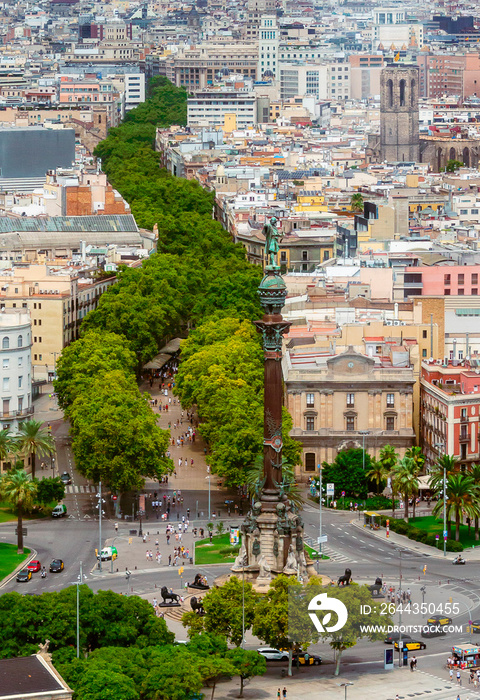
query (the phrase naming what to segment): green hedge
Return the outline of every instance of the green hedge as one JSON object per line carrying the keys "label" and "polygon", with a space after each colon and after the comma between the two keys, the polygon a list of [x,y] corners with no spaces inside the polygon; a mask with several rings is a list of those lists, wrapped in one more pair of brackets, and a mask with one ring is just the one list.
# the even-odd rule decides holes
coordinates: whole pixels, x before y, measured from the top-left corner
{"label": "green hedge", "polygon": [[[435,535],[414,526],[401,519],[388,518],[389,520],[389,526],[391,531],[405,536],[412,540],[426,544],[433,547],[437,547],[437,541]],[[462,543],[451,539],[447,539],[446,547],[447,551],[454,552],[458,552],[463,551],[464,548]],[[380,519],[380,523],[384,528],[386,525],[387,517],[382,515]]]}

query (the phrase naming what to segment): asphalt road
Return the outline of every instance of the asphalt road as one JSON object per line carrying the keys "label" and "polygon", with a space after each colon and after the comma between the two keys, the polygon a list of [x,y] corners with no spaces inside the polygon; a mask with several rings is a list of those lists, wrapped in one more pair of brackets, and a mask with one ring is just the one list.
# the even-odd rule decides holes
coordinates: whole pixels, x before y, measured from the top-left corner
{"label": "asphalt road", "polygon": [[[13,580],[2,586],[0,593],[14,590],[31,593],[59,590],[77,581],[81,560],[87,584],[95,591],[105,589],[126,593],[128,588],[138,595],[151,596],[163,585],[179,590],[180,582],[175,568],[133,572],[128,586],[123,572],[111,574],[106,572],[100,577],[96,571],[94,550],[99,544],[97,502],[95,490],[75,471],[64,424],[59,422],[52,426],[57,442],[57,461],[62,472],[66,465],[73,478],[74,493],[69,493],[65,500],[71,518],[30,521],[27,525],[26,545],[35,549],[41,562],[47,564],[54,558],[64,559],[65,570],[58,574],[50,574],[44,581],[36,573],[28,584],[20,584]],[[400,558],[398,548],[389,541],[380,541],[368,532],[351,524],[353,513],[324,510],[322,531],[328,538],[326,552],[331,558],[321,563],[321,572],[335,580],[349,567],[355,581],[372,583],[378,575],[389,585],[398,585]],[[461,611],[453,622],[465,626],[469,619],[480,619],[480,563],[469,563],[463,568],[452,567],[453,554],[448,554],[446,560],[432,558],[405,548],[402,553],[402,586],[411,588],[413,601],[421,602],[420,585],[427,585],[426,602],[438,606],[452,599],[460,602]],[[452,645],[470,640],[469,634],[465,633],[425,640],[428,648],[416,654],[422,669],[448,677],[443,667]],[[383,663],[384,643],[363,641],[345,654],[345,663],[367,670]],[[190,507],[192,526],[205,524],[208,518],[195,522],[196,511],[207,513],[206,491],[184,491],[183,513]],[[308,503],[304,509],[305,535],[313,540],[318,536],[319,509]],[[203,567],[185,566],[184,581],[191,580],[195,571],[206,573],[210,580],[230,570],[227,566]],[[102,540],[114,535],[114,503],[106,497]],[[223,508],[222,520],[240,525],[241,518],[236,516],[226,517],[225,495],[212,491],[212,507]],[[14,523],[0,524],[0,541],[15,542]],[[333,661],[331,648],[321,644],[311,648],[327,660]],[[156,515],[151,510],[144,526],[154,528],[157,523]],[[424,617],[409,621],[415,623],[425,621]],[[176,511],[172,510],[170,518],[176,521]],[[107,562],[103,569],[110,569]]]}

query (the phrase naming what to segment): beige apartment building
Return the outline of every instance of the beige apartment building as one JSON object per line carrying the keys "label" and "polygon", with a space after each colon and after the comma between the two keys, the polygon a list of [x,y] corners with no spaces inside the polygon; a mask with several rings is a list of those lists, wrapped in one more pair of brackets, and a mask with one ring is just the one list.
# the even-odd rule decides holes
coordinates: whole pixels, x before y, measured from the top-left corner
{"label": "beige apartment building", "polygon": [[301,481],[305,481],[317,471],[317,465],[324,461],[332,462],[340,451],[351,448],[364,448],[373,457],[378,458],[381,448],[387,444],[393,445],[401,457],[415,442],[415,434],[413,428],[413,389],[415,382],[413,367],[401,361],[401,366],[394,366],[403,353],[399,347],[394,348],[390,361],[361,354],[349,346],[346,351],[338,355],[316,352],[298,354],[287,351],[283,359],[283,370],[287,408],[292,416],[293,424],[291,436],[302,444],[303,454],[297,477]]}
{"label": "beige apartment building", "polygon": [[258,43],[253,41],[234,44],[213,41],[207,45],[199,45],[195,47],[181,50],[167,59],[166,75],[176,86],[184,86],[191,91],[202,89],[212,85],[218,73],[222,72],[226,74],[238,74],[256,79],[257,75],[258,53]]}
{"label": "beige apartment building", "polygon": [[31,317],[32,341],[31,351],[33,380],[47,379],[51,381],[54,377],[56,361],[64,347],[77,338],[81,321],[87,313],[97,307],[100,295],[115,281],[114,277],[99,281],[88,277],[82,277],[78,268],[62,266],[21,263],[0,272],[0,309],[7,307],[14,309],[28,309]]}

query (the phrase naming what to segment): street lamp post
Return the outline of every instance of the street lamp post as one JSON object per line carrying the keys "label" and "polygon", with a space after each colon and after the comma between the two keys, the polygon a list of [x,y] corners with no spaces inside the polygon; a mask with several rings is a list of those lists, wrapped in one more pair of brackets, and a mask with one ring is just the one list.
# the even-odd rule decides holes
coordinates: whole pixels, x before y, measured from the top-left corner
{"label": "street lamp post", "polygon": [[[443,541],[444,557],[446,557],[446,536],[447,528],[446,521],[447,523],[446,514],[446,465],[444,461],[443,470]],[[442,449],[442,455],[444,449],[445,443],[439,442],[434,444],[436,448],[439,453]]]}
{"label": "street lamp post", "polygon": [[99,481],[98,488],[98,493],[95,495],[98,500],[97,508],[99,513],[99,536],[98,559],[98,566],[100,573],[102,570],[102,562],[101,558],[102,546],[102,522],[103,506],[104,500],[102,497],[102,492],[101,481]]}
{"label": "street lamp post", "polygon": [[363,471],[365,471],[365,436],[369,435],[371,431],[364,430],[360,431],[359,431],[362,436],[362,459]]}
{"label": "street lamp post", "polygon": [[209,484],[208,491],[208,520],[210,523],[211,517],[211,475],[207,475],[209,476],[205,477],[208,481],[208,486]]}
{"label": "street lamp post", "polygon": [[317,465],[319,472],[319,528],[318,550],[318,555],[317,564],[318,570],[320,573],[320,561],[322,554],[322,464]]}
{"label": "street lamp post", "polygon": [[79,609],[79,586],[82,584],[84,576],[83,574],[82,561],[80,561],[80,572],[76,582],[72,583],[77,586],[76,595],[76,655],[78,659],[80,655],[80,625],[79,618],[80,614]]}
{"label": "street lamp post", "polygon": [[402,634],[401,630],[402,614],[402,549],[398,549],[399,555],[399,592],[400,596],[396,599],[400,601],[399,612],[399,639],[398,643],[399,651],[399,668],[403,667],[402,666]]}

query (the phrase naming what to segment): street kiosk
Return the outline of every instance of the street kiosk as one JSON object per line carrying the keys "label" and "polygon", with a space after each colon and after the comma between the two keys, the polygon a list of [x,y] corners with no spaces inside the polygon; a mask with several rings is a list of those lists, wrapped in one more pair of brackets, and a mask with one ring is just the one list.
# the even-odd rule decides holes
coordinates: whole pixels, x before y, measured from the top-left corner
{"label": "street kiosk", "polygon": [[455,665],[463,669],[473,669],[480,668],[480,647],[469,644],[461,644],[452,647]]}

